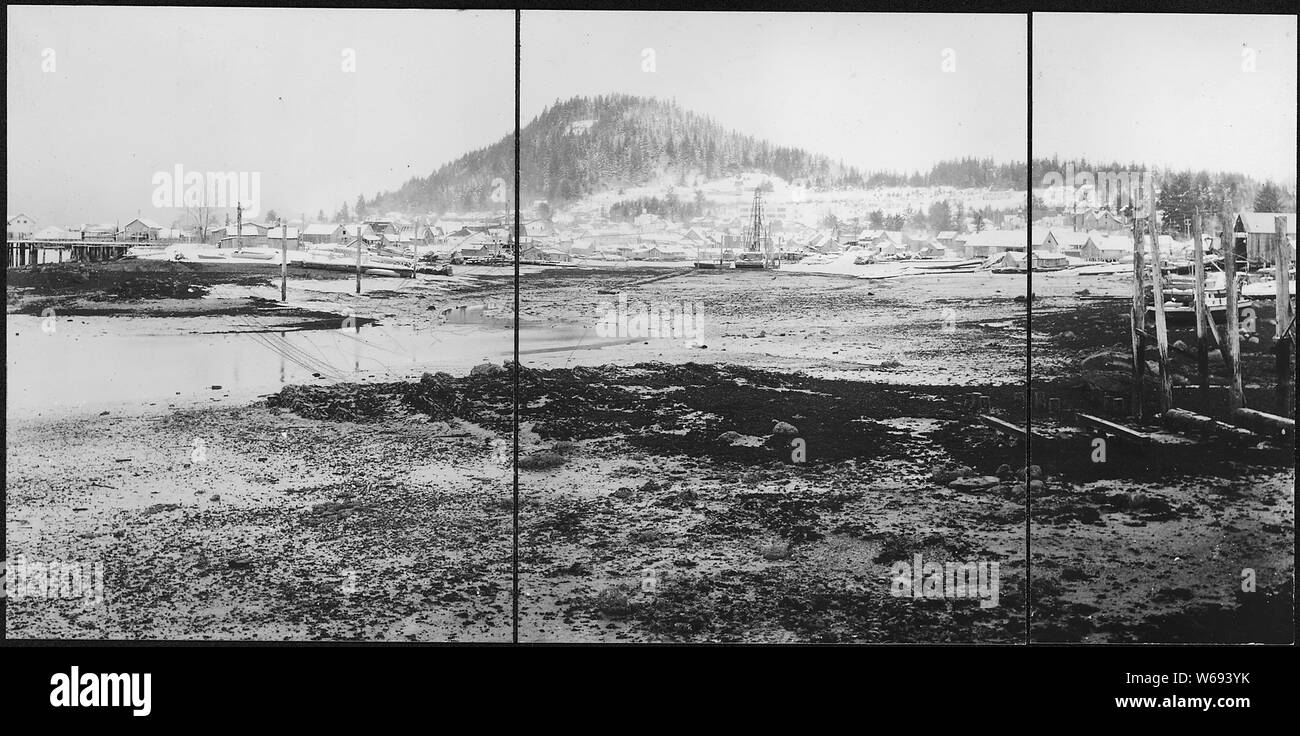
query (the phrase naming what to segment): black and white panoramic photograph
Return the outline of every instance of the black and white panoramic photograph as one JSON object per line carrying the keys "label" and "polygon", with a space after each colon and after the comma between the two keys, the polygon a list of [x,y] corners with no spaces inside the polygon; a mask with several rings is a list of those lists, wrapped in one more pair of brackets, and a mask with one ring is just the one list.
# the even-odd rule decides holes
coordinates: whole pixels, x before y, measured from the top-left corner
{"label": "black and white panoramic photograph", "polygon": [[1296,187],[1296,21],[1287,16],[1033,15],[1033,290],[1031,386],[1033,463],[1039,469],[1030,483],[1033,642],[1294,643],[1294,363]]}
{"label": "black and white panoramic photograph", "polygon": [[513,147],[497,147],[465,169],[451,163],[513,135],[514,13],[339,9],[8,8],[6,441],[7,637],[20,639],[511,641],[513,384],[503,367],[512,357],[513,272],[491,264],[508,238]]}
{"label": "black and white panoramic photograph", "polygon": [[[372,645],[927,645],[1134,652],[1121,644],[1294,645],[1297,16],[1254,14],[795,11],[13,6],[6,8],[6,387],[0,643],[55,652],[58,644],[314,644],[330,656]],[[59,660],[49,706],[87,705],[75,668]],[[1095,685],[1150,689],[1162,676],[1127,667]]]}

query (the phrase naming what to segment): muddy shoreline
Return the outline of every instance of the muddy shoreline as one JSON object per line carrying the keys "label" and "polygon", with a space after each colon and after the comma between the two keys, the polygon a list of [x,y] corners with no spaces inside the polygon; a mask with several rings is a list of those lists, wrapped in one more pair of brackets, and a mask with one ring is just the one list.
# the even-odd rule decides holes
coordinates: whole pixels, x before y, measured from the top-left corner
{"label": "muddy shoreline", "polygon": [[[1082,359],[1119,345],[1117,286],[1035,280],[1032,387],[1026,387],[1024,282],[1007,276],[929,277],[884,282],[774,273],[721,274],[630,267],[539,270],[520,281],[520,320],[539,327],[592,324],[616,293],[641,303],[701,305],[707,320],[704,341],[649,339],[529,353],[519,366],[491,362],[459,374],[430,372],[422,378],[287,386],[261,401],[215,408],[9,421],[10,556],[104,560],[111,593],[103,609],[10,601],[11,637],[456,640],[510,640],[513,499],[509,453],[516,372],[520,394],[520,637],[521,641],[1023,642],[1028,604],[1037,641],[1289,641],[1294,552],[1294,445],[1264,447],[1233,457],[1180,446],[1161,454],[1117,445],[1104,469],[1088,461],[1089,436],[1035,444],[1033,469],[1024,467],[1024,444],[976,417],[976,394],[992,416],[1017,424],[1029,413],[1045,427],[1061,419],[1033,404],[1033,391],[1088,398]],[[300,299],[287,311],[260,293],[224,299],[219,277],[206,297],[100,300],[76,287],[11,285],[10,314],[41,315],[43,298],[61,300],[62,318],[79,308],[112,310],[94,316],[168,324],[199,313],[219,323],[250,309],[276,326],[330,324],[349,312],[378,326],[437,329],[446,299],[513,301],[510,275],[496,271],[434,286]],[[938,563],[979,559],[999,564],[1001,592],[996,607],[971,600],[925,600],[891,594],[891,568],[918,555]],[[1029,503],[1034,587],[1024,590]],[[1259,583],[1254,594],[1239,591],[1245,567]],[[205,464],[192,461],[196,438],[210,448]],[[1247,398],[1272,390],[1263,377]]]}

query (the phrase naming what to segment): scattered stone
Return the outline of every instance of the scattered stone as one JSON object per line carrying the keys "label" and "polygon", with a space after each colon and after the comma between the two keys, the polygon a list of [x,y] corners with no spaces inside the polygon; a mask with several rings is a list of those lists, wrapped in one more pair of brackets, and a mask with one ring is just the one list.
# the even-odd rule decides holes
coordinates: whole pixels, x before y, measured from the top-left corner
{"label": "scattered stone", "polygon": [[168,511],[179,509],[181,505],[174,503],[158,503],[145,508],[142,512],[143,515],[151,515]]}
{"label": "scattered stone", "polygon": [[783,421],[776,421],[773,426],[771,434],[775,435],[798,436],[798,430],[792,425]]}
{"label": "scattered stone", "polygon": [[616,618],[621,618],[630,614],[632,609],[627,592],[622,587],[611,587],[601,591],[595,596],[594,605],[597,611],[606,616]]}
{"label": "scattered stone", "polygon": [[549,470],[562,466],[566,461],[564,457],[558,453],[550,451],[539,451],[520,458],[519,463],[519,468],[527,470]]}
{"label": "scattered stone", "polygon": [[765,544],[760,548],[760,552],[764,558],[770,561],[774,561],[788,558],[791,553],[790,545],[786,542],[775,542],[773,543]]}
{"label": "scattered stone", "polygon": [[942,465],[933,467],[931,471],[931,480],[937,483],[946,485],[957,479],[973,475],[974,471],[968,466],[961,466],[954,463],[946,463]]}
{"label": "scattered stone", "polygon": [[958,490],[977,490],[997,485],[1002,481],[995,476],[972,476],[966,477],[958,478],[948,483],[948,487]]}
{"label": "scattered stone", "polygon": [[1015,479],[1020,481],[1031,480],[1044,480],[1045,476],[1040,466],[1036,465],[1032,465],[1027,467],[1023,467],[1015,473]]}

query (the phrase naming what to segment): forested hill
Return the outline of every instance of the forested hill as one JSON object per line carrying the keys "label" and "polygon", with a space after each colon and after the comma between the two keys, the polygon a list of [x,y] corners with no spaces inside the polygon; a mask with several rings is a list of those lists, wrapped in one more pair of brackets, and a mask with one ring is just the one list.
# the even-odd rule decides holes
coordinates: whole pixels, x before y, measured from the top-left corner
{"label": "forested hill", "polygon": [[[778,145],[724,128],[708,117],[684,109],[670,101],[626,95],[576,97],[547,108],[522,130],[521,150],[523,202],[544,199],[558,207],[596,192],[664,180],[684,186],[754,170],[817,188],[893,186],[1023,187],[1025,179],[1023,163],[999,164],[987,159],[971,158],[940,162],[926,172],[865,172],[821,154]],[[513,136],[508,135],[493,145],[469,153],[427,176],[412,179],[396,191],[378,194],[372,201],[358,200],[367,211],[429,212],[506,209],[513,180]]]}

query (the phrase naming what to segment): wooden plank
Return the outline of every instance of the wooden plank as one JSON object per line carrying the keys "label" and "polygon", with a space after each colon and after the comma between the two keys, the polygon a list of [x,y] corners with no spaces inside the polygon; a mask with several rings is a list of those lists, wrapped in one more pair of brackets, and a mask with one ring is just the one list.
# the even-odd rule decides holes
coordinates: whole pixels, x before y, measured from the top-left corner
{"label": "wooden plank", "polygon": [[1157,343],[1160,387],[1159,404],[1161,413],[1173,408],[1172,387],[1172,378],[1169,365],[1168,350],[1168,334],[1164,311],[1162,263],[1158,237],[1158,228],[1154,187],[1148,187],[1151,249],[1153,268],[1153,293],[1156,339]]}
{"label": "wooden plank", "polygon": [[1226,288],[1226,317],[1227,321],[1225,339],[1228,350],[1224,357],[1227,365],[1229,380],[1229,411],[1244,407],[1244,395],[1240,373],[1240,336],[1236,274],[1236,263],[1234,221],[1225,207],[1221,216]]}
{"label": "wooden plank", "polygon": [[981,414],[980,419],[995,429],[1022,439],[1026,438],[1028,434],[1025,428],[1011,423],[991,415],[985,414]]}
{"label": "wooden plank", "polygon": [[1095,429],[1101,430],[1132,441],[1142,443],[1149,442],[1150,438],[1147,434],[1093,415],[1077,412],[1076,417],[1083,423]]}
{"label": "wooden plank", "polygon": [[1290,258],[1289,249],[1286,244],[1287,216],[1278,216],[1274,218],[1276,247],[1275,270],[1276,274],[1275,339],[1277,390],[1277,413],[1282,416],[1291,413],[1291,362],[1292,340],[1287,331],[1291,324],[1290,286],[1289,281]]}

